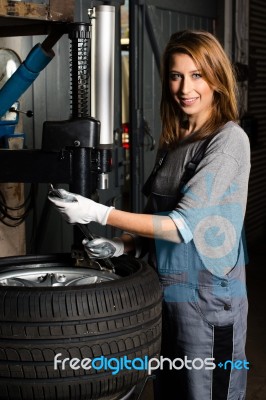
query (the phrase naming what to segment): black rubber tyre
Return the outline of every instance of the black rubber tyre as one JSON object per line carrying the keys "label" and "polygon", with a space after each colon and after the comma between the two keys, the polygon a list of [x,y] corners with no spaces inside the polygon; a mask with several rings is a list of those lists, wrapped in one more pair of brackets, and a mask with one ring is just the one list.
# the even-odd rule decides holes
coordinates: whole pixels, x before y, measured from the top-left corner
{"label": "black rubber tyre", "polygon": [[[161,290],[157,276],[153,269],[144,262],[125,256],[114,259],[116,273],[122,278],[112,281],[75,287],[28,287],[0,286],[0,400],[58,400],[119,399],[148,374],[146,370],[124,369],[113,375],[112,370],[78,369],[72,369],[67,362],[64,370],[61,363],[55,370],[54,357],[61,352],[60,361],[64,358],[83,360],[89,358],[101,357],[121,359],[125,356],[129,359],[149,357],[158,357],[160,350],[161,328]],[[29,264],[35,269],[48,262],[75,268],[69,255],[56,255],[54,256],[25,256],[0,259],[0,274],[15,267],[22,270]]]}

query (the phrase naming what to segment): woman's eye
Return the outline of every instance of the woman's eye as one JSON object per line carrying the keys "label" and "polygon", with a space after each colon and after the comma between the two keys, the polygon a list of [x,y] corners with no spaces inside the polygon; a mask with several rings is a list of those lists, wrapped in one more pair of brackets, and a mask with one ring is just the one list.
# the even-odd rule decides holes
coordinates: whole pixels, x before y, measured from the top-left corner
{"label": "woman's eye", "polygon": [[192,74],[193,78],[198,79],[202,77],[203,76],[199,73],[193,73],[193,76]]}
{"label": "woman's eye", "polygon": [[181,77],[181,75],[177,73],[170,73],[170,80],[179,80]]}

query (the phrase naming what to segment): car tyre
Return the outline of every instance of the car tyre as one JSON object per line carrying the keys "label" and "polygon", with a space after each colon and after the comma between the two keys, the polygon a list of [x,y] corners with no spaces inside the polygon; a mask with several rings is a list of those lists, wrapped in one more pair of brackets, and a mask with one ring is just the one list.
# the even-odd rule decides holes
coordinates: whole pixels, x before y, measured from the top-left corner
{"label": "car tyre", "polygon": [[[47,286],[28,281],[25,277],[28,272],[37,274],[39,280],[44,279],[44,269],[57,272],[62,270],[76,273],[78,268],[67,253],[57,255],[9,257],[0,259],[0,388],[2,400],[81,400],[95,399],[110,400],[119,399],[126,395],[134,386],[147,377],[147,360],[159,356],[161,337],[161,290],[157,275],[153,269],[144,261],[125,256],[114,259],[115,271],[114,280],[111,272],[102,272],[107,276],[107,280],[88,284],[81,280],[78,284]],[[80,364],[82,360],[97,359],[97,368],[82,368]],[[117,361],[126,360],[136,359],[134,367],[124,366],[117,367]],[[70,364],[74,359],[79,360],[79,365]],[[55,364],[56,355],[61,362]],[[69,359],[69,362],[62,363],[62,359]],[[97,275],[101,275],[100,271],[93,272]],[[103,361],[108,364],[101,365]]]}

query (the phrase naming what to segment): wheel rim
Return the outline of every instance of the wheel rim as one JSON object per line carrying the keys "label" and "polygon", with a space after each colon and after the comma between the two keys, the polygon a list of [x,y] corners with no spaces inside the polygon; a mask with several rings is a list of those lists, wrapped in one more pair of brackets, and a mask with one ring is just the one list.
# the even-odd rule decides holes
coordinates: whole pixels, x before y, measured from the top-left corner
{"label": "wheel rim", "polygon": [[51,265],[51,266],[35,268],[34,269],[29,267],[15,270],[10,270],[0,273],[0,286],[10,286],[33,287],[51,287],[74,286],[95,284],[98,283],[115,280],[121,278],[117,275],[108,271],[103,271],[87,268],[75,268],[59,267]]}

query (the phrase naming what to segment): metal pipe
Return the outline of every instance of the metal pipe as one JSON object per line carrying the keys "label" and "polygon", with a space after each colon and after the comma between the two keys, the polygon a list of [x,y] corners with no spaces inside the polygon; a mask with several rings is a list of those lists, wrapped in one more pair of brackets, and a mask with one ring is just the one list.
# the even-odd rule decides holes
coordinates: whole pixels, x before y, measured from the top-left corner
{"label": "metal pipe", "polygon": [[39,75],[39,74],[49,63],[53,58],[55,54],[51,48],[48,52],[45,50],[39,42],[30,52],[25,60],[9,79],[1,89],[0,94],[0,117],[4,115],[9,109],[20,97],[29,87]]}
{"label": "metal pipe", "polygon": [[113,6],[102,5],[95,8],[95,28],[93,37],[92,52],[92,72],[93,76],[92,80],[93,84],[92,91],[92,115],[101,122],[100,147],[110,147],[113,143],[114,117],[114,77],[115,25],[115,7]]}
{"label": "metal pipe", "polygon": [[[97,187],[97,176],[96,172],[91,171],[92,161],[92,149],[88,148],[80,147],[78,148],[72,149],[72,156],[73,162],[72,167],[72,181],[69,186],[70,192],[76,193],[88,198],[91,198],[95,192]],[[73,247],[78,248],[81,244],[83,236],[79,229],[74,225],[73,230],[74,242]]]}
{"label": "metal pipe", "polygon": [[72,181],[69,187],[71,192],[79,194],[85,197],[90,198],[95,194],[97,187],[97,169],[93,170],[93,166],[94,162],[92,154],[92,149],[84,147],[72,148]]}

